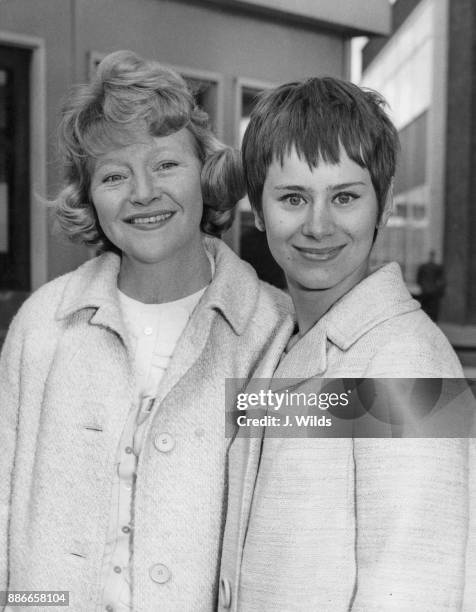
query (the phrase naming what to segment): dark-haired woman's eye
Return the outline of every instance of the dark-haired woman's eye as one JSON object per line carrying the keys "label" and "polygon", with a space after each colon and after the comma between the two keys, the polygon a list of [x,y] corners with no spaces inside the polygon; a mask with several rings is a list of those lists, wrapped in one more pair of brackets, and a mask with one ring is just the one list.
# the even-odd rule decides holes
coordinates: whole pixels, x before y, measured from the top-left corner
{"label": "dark-haired woman's eye", "polygon": [[341,206],[345,206],[351,204],[354,200],[358,198],[358,196],[359,195],[348,192],[343,192],[336,194],[334,197],[334,202],[339,205]]}
{"label": "dark-haired woman's eye", "polygon": [[290,193],[292,194],[287,194],[281,197],[280,200],[288,204],[292,207],[297,207],[305,203],[305,199],[304,198],[301,194],[295,193]]}

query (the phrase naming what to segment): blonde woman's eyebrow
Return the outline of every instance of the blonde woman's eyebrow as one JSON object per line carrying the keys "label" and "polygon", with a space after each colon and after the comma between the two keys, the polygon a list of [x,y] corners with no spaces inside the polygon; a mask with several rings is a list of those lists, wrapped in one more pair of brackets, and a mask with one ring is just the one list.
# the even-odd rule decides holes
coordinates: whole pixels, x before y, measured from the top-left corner
{"label": "blonde woman's eyebrow", "polygon": [[119,166],[117,165],[125,166],[128,164],[127,163],[119,158],[113,157],[109,157],[101,160],[97,160],[94,168],[96,171],[104,167],[109,165],[112,166]]}

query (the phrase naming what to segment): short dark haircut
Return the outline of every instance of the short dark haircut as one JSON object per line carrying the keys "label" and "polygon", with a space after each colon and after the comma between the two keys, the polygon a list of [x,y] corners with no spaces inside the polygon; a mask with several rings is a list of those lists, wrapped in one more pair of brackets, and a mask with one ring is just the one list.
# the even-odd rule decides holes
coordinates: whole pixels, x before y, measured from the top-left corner
{"label": "short dark haircut", "polygon": [[384,110],[386,103],[383,97],[378,93],[332,77],[323,77],[285,84],[263,94],[253,110],[243,140],[242,157],[249,198],[252,206],[261,217],[262,210],[262,192],[268,169],[273,160],[279,160],[281,165],[294,146],[299,157],[305,159],[310,167],[317,167],[321,159],[328,163],[339,163],[341,146],[345,150],[349,158],[360,166],[368,170],[377,196],[380,217],[395,173],[399,142],[397,130]]}

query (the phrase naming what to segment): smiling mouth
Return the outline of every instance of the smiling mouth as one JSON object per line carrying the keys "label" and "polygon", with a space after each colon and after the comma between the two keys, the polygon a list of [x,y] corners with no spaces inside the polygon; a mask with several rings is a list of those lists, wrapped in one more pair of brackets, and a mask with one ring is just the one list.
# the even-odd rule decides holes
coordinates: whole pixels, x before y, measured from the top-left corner
{"label": "smiling mouth", "polygon": [[294,247],[304,258],[309,259],[313,261],[326,261],[331,260],[338,256],[345,247],[345,245],[340,245],[333,247],[320,248],[312,247],[301,247],[295,245]]}
{"label": "smiling mouth", "polygon": [[176,213],[171,211],[160,213],[156,213],[152,215],[139,215],[126,218],[125,222],[131,225],[138,226],[142,226],[145,230],[145,228],[153,226],[162,225],[172,217]]}

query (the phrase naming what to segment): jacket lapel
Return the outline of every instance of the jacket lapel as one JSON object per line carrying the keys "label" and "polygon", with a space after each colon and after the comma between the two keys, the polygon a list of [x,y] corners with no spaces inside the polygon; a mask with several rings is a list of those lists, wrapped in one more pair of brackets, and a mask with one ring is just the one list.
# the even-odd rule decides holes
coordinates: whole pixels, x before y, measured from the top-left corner
{"label": "jacket lapel", "polygon": [[[167,370],[159,386],[154,405],[158,407],[174,387],[178,384],[181,379],[190,369],[197,360],[203,351],[208,338],[213,320],[214,314],[213,310],[209,308],[202,308],[199,304],[191,319],[188,324],[189,333],[183,333],[175,350]],[[200,312],[200,321],[199,325],[195,325],[196,315],[197,310]]]}
{"label": "jacket lapel", "polygon": [[257,277],[254,285],[250,287],[249,274],[240,275],[236,273],[237,267],[248,265],[243,262],[219,239],[203,238],[207,250],[213,258],[215,263],[215,273],[212,282],[206,290],[189,321],[186,330],[182,335],[176,348],[168,369],[160,384],[156,398],[155,407],[159,405],[199,358],[205,347],[215,318],[218,313],[224,318],[237,335],[243,334],[255,310],[259,291],[259,283]]}
{"label": "jacket lapel", "polygon": [[[289,351],[284,354],[274,374],[275,379],[306,379],[318,376],[325,372],[327,368],[327,361],[326,348],[327,338],[324,325],[319,322],[300,339],[292,347]],[[307,355],[308,359],[303,359],[303,355]],[[275,381],[275,384],[279,385],[279,381]]]}

